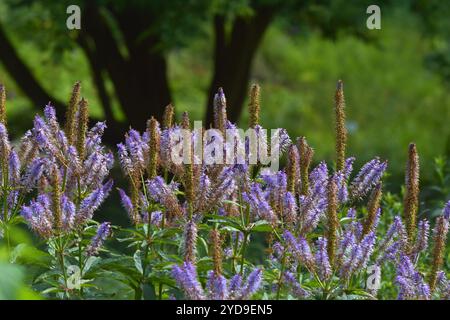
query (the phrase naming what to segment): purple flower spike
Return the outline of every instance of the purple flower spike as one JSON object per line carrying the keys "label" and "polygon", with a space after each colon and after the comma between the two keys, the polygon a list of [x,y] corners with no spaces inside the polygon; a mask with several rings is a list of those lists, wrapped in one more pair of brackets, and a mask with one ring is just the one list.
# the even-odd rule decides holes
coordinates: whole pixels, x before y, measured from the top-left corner
{"label": "purple flower spike", "polygon": [[304,299],[309,297],[310,296],[309,292],[302,288],[298,282],[295,278],[293,274],[289,272],[285,272],[284,274],[284,278],[287,286],[291,287],[292,288],[292,292],[297,299]]}
{"label": "purple flower spike", "polygon": [[446,220],[450,220],[450,199],[446,204],[443,210],[443,215]]}
{"label": "purple flower spike", "polygon": [[109,222],[104,222],[98,227],[96,235],[92,238],[90,245],[86,248],[87,255],[92,256],[98,254],[98,252],[106,239],[108,238],[111,233],[111,226]]}
{"label": "purple flower spike", "polygon": [[208,299],[213,300],[223,300],[227,299],[228,295],[227,281],[226,280],[224,276],[215,274],[211,269],[208,273],[208,280],[207,284],[208,294]]}
{"label": "purple flower spike", "polygon": [[351,185],[351,194],[352,198],[358,198],[362,197],[368,193],[380,180],[383,174],[387,167],[387,162],[381,162],[377,157],[367,163],[363,166],[358,174],[353,181]]}
{"label": "purple flower spike", "polygon": [[260,286],[262,281],[262,270],[260,269],[256,269],[250,273],[247,279],[247,283],[244,286],[242,290],[240,299],[245,300],[251,298],[252,295],[256,293]]}
{"label": "purple flower spike", "polygon": [[330,277],[331,273],[331,266],[329,262],[329,258],[327,252],[327,240],[324,238],[320,237],[317,241],[317,251],[315,256],[316,266],[318,270],[319,276],[322,281],[326,280]]}

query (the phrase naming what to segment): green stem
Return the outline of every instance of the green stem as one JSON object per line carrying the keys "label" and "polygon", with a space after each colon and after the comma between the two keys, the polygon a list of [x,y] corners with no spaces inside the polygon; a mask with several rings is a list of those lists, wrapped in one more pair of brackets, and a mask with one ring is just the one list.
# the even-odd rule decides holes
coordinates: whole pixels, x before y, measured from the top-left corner
{"label": "green stem", "polygon": [[244,234],[243,247],[242,245],[241,255],[240,272],[241,277],[243,274],[245,259],[245,255],[247,244],[247,239],[248,235],[246,231]]}
{"label": "green stem", "polygon": [[233,254],[231,262],[232,264],[232,269],[233,273],[236,273],[236,259],[238,252],[239,242],[239,238],[238,234],[236,234],[234,243],[233,248]]}
{"label": "green stem", "polygon": [[162,300],[163,288],[163,283],[160,283],[159,286],[159,293],[158,291],[159,300]]}
{"label": "green stem", "polygon": [[62,239],[61,236],[58,240],[58,244],[56,249],[60,266],[62,271],[64,283],[64,287],[65,293],[66,293],[68,297],[69,295],[67,292],[68,287],[67,282],[67,275],[65,267],[64,251],[64,247],[62,243]]}
{"label": "green stem", "polygon": [[281,289],[282,285],[282,279],[285,267],[286,261],[286,254],[284,251],[283,254],[281,262],[280,275],[279,275],[277,291],[277,300],[281,299],[280,298]]}
{"label": "green stem", "polygon": [[[83,272],[84,266],[82,252],[83,252],[82,247],[82,237],[81,230],[79,234],[78,251],[78,256],[80,273],[80,277],[84,276],[83,275]],[[83,287],[80,287],[80,298],[84,297],[83,296]]]}

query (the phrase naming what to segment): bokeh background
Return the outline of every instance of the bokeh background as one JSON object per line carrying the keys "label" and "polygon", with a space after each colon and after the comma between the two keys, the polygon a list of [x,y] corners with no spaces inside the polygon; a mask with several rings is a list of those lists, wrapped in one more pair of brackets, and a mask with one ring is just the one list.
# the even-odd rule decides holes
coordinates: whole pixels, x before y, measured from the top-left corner
{"label": "bokeh background", "polygon": [[[349,138],[348,154],[357,156],[358,165],[377,155],[389,161],[388,189],[398,192],[403,181],[403,171],[409,142],[416,141],[421,157],[423,187],[442,184],[442,174],[435,170],[436,161],[444,171],[443,159],[450,156],[450,2],[430,0],[370,1],[321,0],[315,1],[272,0],[140,0],[40,1],[18,0],[1,0],[0,5],[0,82],[7,86],[9,127],[14,137],[18,138],[32,123],[33,114],[40,111],[49,100],[56,105],[59,116],[63,114],[73,83],[82,80],[82,93],[89,101],[93,120],[106,119],[109,127],[106,134],[107,141],[113,147],[130,125],[141,130],[151,115],[161,117],[163,107],[173,102],[178,116],[185,110],[189,111],[192,119],[210,121],[212,96],[219,86],[223,87],[228,100],[230,118],[245,128],[247,121],[246,109],[248,89],[252,82],[262,86],[262,123],[267,128],[286,127],[292,137],[305,135],[316,152],[315,159],[333,161],[333,98],[336,81],[341,78],[345,84]],[[81,7],[81,30],[68,30],[66,26],[66,9],[71,3]],[[366,9],[372,3],[381,7],[381,30],[368,30],[366,26]],[[112,201],[111,210],[118,206]]]}

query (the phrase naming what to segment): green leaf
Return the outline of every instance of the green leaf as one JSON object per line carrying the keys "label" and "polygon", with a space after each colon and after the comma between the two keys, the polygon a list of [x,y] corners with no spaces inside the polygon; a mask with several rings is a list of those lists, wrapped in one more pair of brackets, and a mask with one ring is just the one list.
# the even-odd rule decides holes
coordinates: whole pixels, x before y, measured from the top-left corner
{"label": "green leaf", "polygon": [[138,250],[134,253],[133,257],[134,263],[137,270],[142,274],[143,274],[143,269],[141,257],[141,252],[142,251]]}

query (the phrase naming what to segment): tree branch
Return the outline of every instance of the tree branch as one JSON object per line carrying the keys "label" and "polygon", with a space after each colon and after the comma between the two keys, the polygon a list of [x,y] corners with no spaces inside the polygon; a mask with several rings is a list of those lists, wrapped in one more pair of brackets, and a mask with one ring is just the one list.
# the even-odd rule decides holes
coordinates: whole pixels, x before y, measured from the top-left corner
{"label": "tree branch", "polygon": [[51,101],[55,108],[58,116],[61,117],[65,114],[64,105],[66,105],[54,97],[47,93],[32,73],[31,71],[25,63],[19,56],[5,32],[1,24],[0,25],[0,59],[3,63],[4,67],[15,81],[21,90],[31,99],[34,106],[37,107],[42,107],[46,104]]}
{"label": "tree branch", "polygon": [[225,36],[224,25],[225,21],[223,16],[219,16],[214,19],[215,45],[214,66],[214,72],[209,91],[205,121],[207,126],[212,123],[213,115],[213,99],[218,87],[224,87],[225,93],[227,97],[228,113],[228,119],[233,122],[237,121],[240,115],[247,91],[247,87],[250,76],[251,64],[265,31],[269,25],[279,8],[278,4],[269,6],[260,6],[254,8],[255,14],[250,17],[236,17],[233,22],[232,28],[229,37]]}

